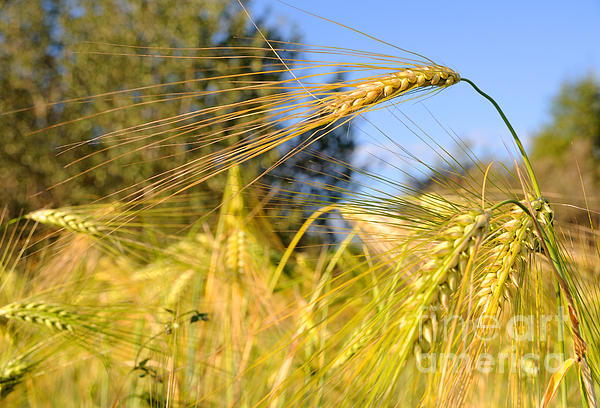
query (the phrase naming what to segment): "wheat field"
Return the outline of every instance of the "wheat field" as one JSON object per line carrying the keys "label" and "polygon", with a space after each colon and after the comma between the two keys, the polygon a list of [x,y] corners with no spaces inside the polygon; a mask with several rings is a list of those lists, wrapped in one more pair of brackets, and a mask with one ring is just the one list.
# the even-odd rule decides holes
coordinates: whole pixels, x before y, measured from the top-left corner
{"label": "wheat field", "polygon": [[[146,64],[197,59],[211,62],[212,76],[185,79],[185,92],[175,89],[176,81],[124,89],[120,86],[46,104],[66,107],[101,101],[99,109],[72,120],[42,126],[30,135],[74,130],[124,115],[131,123],[60,147],[60,153],[75,155],[58,187],[98,174],[107,177],[109,165],[134,174],[139,163],[163,163],[167,166],[112,192],[64,206],[23,209],[18,216],[5,208],[0,215],[0,405],[8,407],[513,407],[597,407],[595,387],[600,381],[600,287],[597,279],[599,256],[594,206],[578,209],[589,224],[573,223],[555,217],[556,205],[540,186],[535,164],[501,106],[486,90],[460,72],[414,52],[396,48],[388,54],[273,39],[261,30],[252,44],[197,47],[139,47],[90,41],[77,52],[87,58],[135,58]],[[391,133],[383,136],[396,141],[386,154],[409,169],[405,178],[358,166],[318,149],[338,132],[367,121],[373,111],[397,111],[403,104],[435,98],[458,87],[467,89],[500,118],[518,156],[504,163],[480,158],[459,137],[451,147],[436,143],[436,136],[408,118],[397,118],[398,129],[408,130],[437,161],[428,161]],[[309,175],[291,180],[277,171],[300,156],[329,166],[302,169]],[[137,108],[173,102],[189,107],[163,117],[136,116]],[[258,23],[241,1],[234,3],[248,28]],[[416,173],[427,175],[427,186],[415,185]],[[4,116],[39,108],[16,107]],[[418,50],[418,36],[408,44]]]}

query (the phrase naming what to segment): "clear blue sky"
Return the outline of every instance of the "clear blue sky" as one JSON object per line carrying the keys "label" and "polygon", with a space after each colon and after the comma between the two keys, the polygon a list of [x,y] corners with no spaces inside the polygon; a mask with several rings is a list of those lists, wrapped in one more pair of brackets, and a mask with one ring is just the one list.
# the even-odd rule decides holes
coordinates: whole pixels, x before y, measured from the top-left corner
{"label": "clear blue sky", "polygon": [[[600,73],[600,0],[564,1],[457,1],[453,2],[376,0],[288,0],[291,4],[362,31],[403,48],[423,54],[435,61],[452,67],[476,83],[498,101],[517,130],[525,140],[549,119],[550,102],[564,81],[577,79],[590,72]],[[503,141],[510,144],[510,138],[492,107],[463,83],[422,102],[443,124],[474,144],[481,154],[491,153],[507,157]],[[255,15],[270,9],[272,21],[296,27],[306,43],[322,45],[344,46],[356,49],[395,54],[394,50],[343,28],[303,13],[273,0],[254,0],[251,7]],[[445,143],[449,140],[438,127],[432,126],[421,104],[409,103],[401,105],[403,111],[413,117],[433,136]],[[380,114],[374,119],[399,141],[418,148],[404,130],[398,131],[399,125],[388,112]],[[369,143],[368,138],[361,137],[361,143]]]}

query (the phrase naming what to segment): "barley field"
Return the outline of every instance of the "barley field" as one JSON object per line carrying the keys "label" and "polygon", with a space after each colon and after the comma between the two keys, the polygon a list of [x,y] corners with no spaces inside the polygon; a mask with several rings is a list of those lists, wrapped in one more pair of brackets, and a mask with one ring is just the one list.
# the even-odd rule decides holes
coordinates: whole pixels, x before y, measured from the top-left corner
{"label": "barley field", "polygon": [[[1,86],[0,127],[4,140],[0,179],[4,186],[0,211],[0,406],[15,407],[597,407],[596,388],[600,381],[600,257],[597,196],[600,135],[600,86],[592,76],[560,93],[573,118],[562,115],[528,144],[490,88],[432,55],[420,55],[420,36],[405,36],[392,44],[293,3],[289,10],[339,32],[338,45],[309,44],[278,26],[245,1],[86,1],[8,2],[0,8]],[[444,124],[435,111],[419,120],[403,109],[438,99],[449,104],[458,88],[495,116],[507,138],[507,156],[486,155]],[[356,140],[363,131],[362,149],[379,148],[377,166],[357,162]],[[350,32],[388,51],[357,50],[343,37]],[[514,63],[498,58],[508,75],[517,74]],[[574,151],[563,162],[547,152]],[[564,141],[551,132],[570,131]]]}

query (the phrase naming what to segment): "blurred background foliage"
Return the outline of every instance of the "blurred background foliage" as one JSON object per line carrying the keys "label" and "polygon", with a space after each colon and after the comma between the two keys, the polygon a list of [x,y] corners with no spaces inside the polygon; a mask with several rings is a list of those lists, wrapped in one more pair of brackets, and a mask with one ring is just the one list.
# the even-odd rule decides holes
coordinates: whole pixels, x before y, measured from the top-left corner
{"label": "blurred background foliage", "polygon": [[[111,160],[132,149],[132,145],[116,146],[120,141],[100,136],[136,125],[191,112],[206,107],[238,102],[259,96],[256,90],[248,89],[220,94],[206,92],[216,88],[216,82],[201,80],[216,75],[230,75],[251,70],[261,72],[270,64],[264,39],[236,4],[219,0],[163,1],[123,0],[10,0],[3,3],[0,15],[0,105],[0,132],[2,139],[0,150],[0,202],[7,205],[12,216],[46,206],[56,207],[90,202],[133,185],[144,186],[149,178],[206,154],[208,150],[195,148],[193,134],[175,135],[170,144],[156,149],[141,149],[116,161]],[[290,186],[290,179],[305,177],[319,171],[321,182],[330,185],[345,184],[337,173],[349,173],[348,169],[325,158],[330,155],[349,163],[354,147],[353,133],[343,125],[315,147],[323,156],[300,155],[279,168],[276,174],[265,181],[270,186]],[[194,188],[197,207],[214,204],[221,196],[225,179],[224,174]],[[266,16],[254,17],[263,35],[272,40],[297,42],[300,38],[292,29],[267,23]],[[245,178],[251,180],[284,153],[284,149],[269,154],[245,168]],[[208,48],[226,58],[197,58],[197,48]],[[258,74],[256,79],[262,81],[283,80],[285,73]],[[238,56],[234,46],[255,47],[254,55]],[[284,57],[296,56],[297,52],[291,46],[280,54]],[[236,141],[230,140],[210,147],[216,150]],[[203,96],[178,98],[179,95],[203,93]],[[157,84],[169,85],[141,90],[135,89]],[[64,148],[81,141],[87,142],[73,149]],[[93,154],[84,164],[75,160]],[[58,184],[74,175],[78,176],[66,184]],[[89,168],[101,165],[96,171],[84,172]],[[81,98],[69,103],[52,102]],[[67,122],[67,126],[55,126]]]}
{"label": "blurred background foliage", "polygon": [[[555,202],[579,205],[585,208],[587,198],[588,204],[598,198],[597,192],[600,187],[600,85],[593,73],[583,78],[565,83],[551,103],[551,119],[534,136],[532,142],[532,158],[544,189],[549,197],[553,197]],[[566,206],[556,206],[557,215],[570,221],[587,223],[588,214]]]}

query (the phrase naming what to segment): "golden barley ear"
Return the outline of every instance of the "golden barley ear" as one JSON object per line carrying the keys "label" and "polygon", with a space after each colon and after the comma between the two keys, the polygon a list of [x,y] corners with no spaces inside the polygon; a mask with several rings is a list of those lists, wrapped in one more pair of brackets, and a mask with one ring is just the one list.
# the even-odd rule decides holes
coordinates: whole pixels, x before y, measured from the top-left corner
{"label": "golden barley ear", "polygon": [[324,100],[326,112],[331,112],[332,118],[339,118],[353,113],[386,100],[391,99],[419,88],[436,87],[441,88],[450,86],[460,81],[460,75],[455,71],[447,67],[435,65],[417,66],[413,68],[401,70],[390,75],[355,85],[357,89],[339,93]]}

